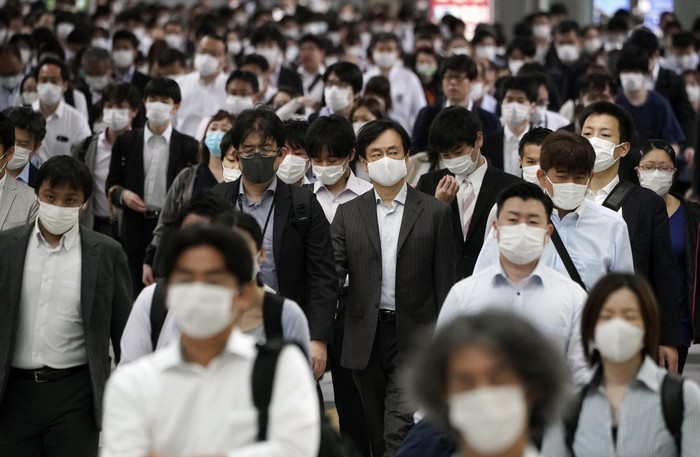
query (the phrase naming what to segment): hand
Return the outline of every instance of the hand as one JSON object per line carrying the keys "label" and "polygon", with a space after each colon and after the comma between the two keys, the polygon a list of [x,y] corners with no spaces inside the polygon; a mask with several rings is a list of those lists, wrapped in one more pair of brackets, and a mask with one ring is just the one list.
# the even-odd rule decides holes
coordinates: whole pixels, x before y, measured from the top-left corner
{"label": "hand", "polygon": [[450,175],[446,175],[441,179],[436,188],[435,194],[435,198],[443,202],[450,204],[454,199],[459,189],[456,178]]}
{"label": "hand", "polygon": [[134,211],[141,213],[144,213],[146,210],[145,204],[141,198],[137,194],[132,191],[128,190],[124,190],[121,197],[123,204]]}
{"label": "hand", "polygon": [[154,276],[153,275],[153,271],[151,266],[147,264],[143,264],[143,266],[142,281],[145,286],[149,286],[155,282]]}
{"label": "hand", "polygon": [[676,347],[668,346],[659,346],[658,350],[659,360],[658,365],[663,368],[666,368],[668,372],[674,373],[678,373],[678,353]]}
{"label": "hand", "polygon": [[691,147],[687,147],[684,152],[684,158],[686,162],[688,165],[692,165],[694,159],[695,149]]}
{"label": "hand", "polygon": [[327,361],[327,344],[324,342],[316,340],[311,340],[310,345],[312,366],[313,370],[314,378],[318,380],[324,373]]}

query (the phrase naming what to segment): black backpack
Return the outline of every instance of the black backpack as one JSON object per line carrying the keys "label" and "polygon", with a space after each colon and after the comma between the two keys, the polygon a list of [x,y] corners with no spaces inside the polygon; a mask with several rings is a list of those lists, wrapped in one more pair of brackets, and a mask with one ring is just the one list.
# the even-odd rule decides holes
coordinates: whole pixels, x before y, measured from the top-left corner
{"label": "black backpack", "polygon": [[[252,375],[252,386],[253,402],[258,411],[258,428],[257,441],[265,441],[267,437],[268,416],[278,357],[285,345],[281,339],[268,339],[266,345],[258,345],[258,354],[254,363]],[[361,455],[350,442],[333,430],[325,414],[321,413],[321,428],[320,445],[318,457],[360,457]]]}

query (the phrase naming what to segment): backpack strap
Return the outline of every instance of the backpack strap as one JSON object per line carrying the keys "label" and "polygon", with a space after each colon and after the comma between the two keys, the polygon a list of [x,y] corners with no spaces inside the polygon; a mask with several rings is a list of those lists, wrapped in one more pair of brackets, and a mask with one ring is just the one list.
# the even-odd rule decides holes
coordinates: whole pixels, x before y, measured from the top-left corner
{"label": "backpack strap", "polygon": [[571,279],[577,283],[586,291],[587,291],[585,284],[582,279],[565,246],[558,233],[557,229],[552,224],[553,230],[551,235],[551,239]]}
{"label": "backpack strap", "polygon": [[292,223],[297,229],[301,236],[302,240],[306,240],[306,236],[308,232],[310,224],[310,211],[312,194],[310,191],[292,186],[290,187],[292,194],[294,217],[293,215]]}
{"label": "backpack strap", "polygon": [[673,437],[680,456],[682,439],[682,428],[684,412],[683,384],[685,379],[680,376],[672,373],[667,373],[662,382],[661,388],[662,410],[665,423],[668,430]]}
{"label": "backpack strap", "polygon": [[155,351],[157,344],[167,313],[165,302],[165,279],[159,279],[156,283],[151,305],[150,313],[151,335],[151,340],[153,351]]}
{"label": "backpack strap", "polygon": [[263,304],[263,323],[265,332],[266,340],[283,339],[282,315],[284,302],[284,298],[278,295],[266,292],[264,295]]}
{"label": "backpack strap", "polygon": [[253,402],[258,412],[258,428],[257,441],[265,441],[267,437],[267,430],[269,415],[269,407],[272,397],[272,393],[278,358],[285,344],[280,340],[269,340],[265,345],[258,345],[258,353],[255,360],[252,373],[252,386]]}
{"label": "backpack strap", "polygon": [[590,382],[582,387],[570,403],[569,407],[563,415],[563,421],[565,444],[571,456],[575,456],[573,445],[584,400],[592,386],[598,386],[602,377],[602,370],[599,368]]}
{"label": "backpack strap", "polygon": [[97,137],[93,135],[85,139],[81,145],[78,153],[78,157],[77,157],[81,162],[85,162],[86,155],[90,145],[92,141]]}
{"label": "backpack strap", "polygon": [[618,212],[623,205],[631,195],[637,186],[633,183],[628,181],[622,181],[617,184],[606,198],[601,205],[616,212]]}

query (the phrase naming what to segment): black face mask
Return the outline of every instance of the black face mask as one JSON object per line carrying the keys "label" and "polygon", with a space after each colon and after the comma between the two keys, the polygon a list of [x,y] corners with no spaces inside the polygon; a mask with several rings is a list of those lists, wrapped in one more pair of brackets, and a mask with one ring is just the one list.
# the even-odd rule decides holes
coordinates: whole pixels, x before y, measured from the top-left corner
{"label": "black face mask", "polygon": [[271,157],[264,157],[256,153],[252,158],[247,159],[240,157],[242,174],[246,179],[255,184],[261,184],[270,181],[275,175],[274,163],[278,158],[277,154]]}

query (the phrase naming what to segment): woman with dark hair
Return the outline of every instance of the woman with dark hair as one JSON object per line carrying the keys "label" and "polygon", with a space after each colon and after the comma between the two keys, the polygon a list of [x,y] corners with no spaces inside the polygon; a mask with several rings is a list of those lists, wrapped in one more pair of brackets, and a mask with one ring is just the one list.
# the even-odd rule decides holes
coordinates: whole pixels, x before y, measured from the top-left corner
{"label": "woman with dark hair", "polygon": [[652,139],[644,143],[640,149],[640,162],[636,169],[641,185],[657,193],[665,201],[670,227],[672,248],[678,277],[680,334],[680,344],[678,348],[678,370],[681,374],[695,333],[700,331],[700,318],[698,323],[693,322],[694,310],[700,293],[695,286],[696,282],[696,272],[698,229],[700,222],[700,204],[688,201],[680,195],[670,191],[676,177],[676,154],[674,149],[668,142],[658,139]]}
{"label": "woman with dark hair", "polygon": [[[639,457],[695,456],[700,448],[700,388],[694,383],[669,374],[655,362],[660,333],[658,306],[652,289],[644,278],[628,274],[612,273],[602,278],[590,292],[581,320],[581,338],[585,356],[596,373],[591,381],[583,387],[564,422],[551,430],[545,437],[543,451],[544,456],[608,457],[625,455]],[[669,421],[667,415],[669,397],[682,399],[682,404],[673,409],[681,416],[675,421]],[[678,395],[667,395],[669,384],[676,384]],[[672,430],[670,422],[680,423],[677,431]]]}

